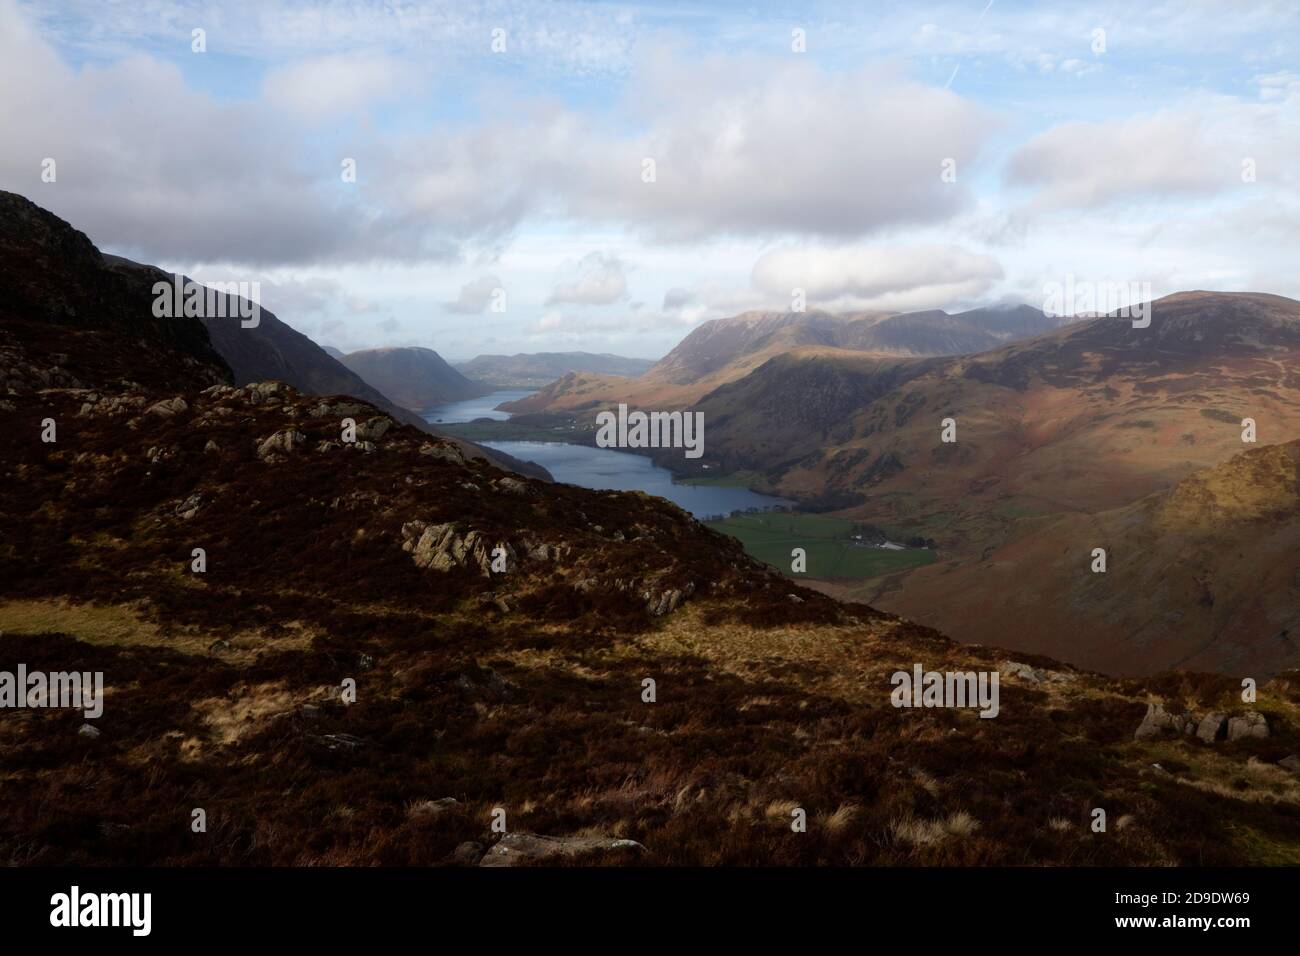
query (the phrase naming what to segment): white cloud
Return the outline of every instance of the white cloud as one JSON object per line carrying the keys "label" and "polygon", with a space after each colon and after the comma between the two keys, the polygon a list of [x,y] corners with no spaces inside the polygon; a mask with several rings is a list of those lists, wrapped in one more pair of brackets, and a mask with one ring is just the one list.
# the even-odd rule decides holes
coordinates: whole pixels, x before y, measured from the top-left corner
{"label": "white cloud", "polygon": [[[383,204],[413,217],[433,217],[457,235],[506,232],[528,218],[550,218],[590,223],[623,223],[645,237],[689,241],[719,235],[786,234],[858,236],[909,223],[941,221],[966,206],[966,186],[941,182],[941,163],[951,157],[964,169],[974,160],[994,121],[985,111],[956,94],[917,83],[888,68],[872,67],[835,75],[804,63],[732,58],[685,62],[657,50],[640,59],[627,100],[633,111],[612,128],[554,105],[534,104],[528,111],[454,133],[441,132],[389,147],[377,179]],[[646,159],[655,161],[655,181],[642,179]]]}
{"label": "white cloud", "polygon": [[444,303],[444,308],[449,312],[467,315],[482,313],[487,307],[495,291],[503,286],[497,275],[487,275],[469,282],[462,287],[456,300]]}
{"label": "white cloud", "polygon": [[776,249],[762,255],[753,267],[752,280],[754,288],[770,297],[769,301],[787,308],[794,289],[804,290],[808,304],[831,310],[875,309],[906,310],[943,307],[976,300],[988,293],[994,283],[1003,278],[1003,269],[995,258],[947,244],[908,246],[893,245],[803,246]]}
{"label": "white cloud", "polygon": [[299,116],[317,119],[349,113],[394,95],[403,88],[418,81],[419,77],[414,69],[393,57],[374,54],[332,55],[303,60],[272,71],[263,82],[263,96],[270,104]]}
{"label": "white cloud", "polygon": [[624,264],[618,257],[595,252],[584,257],[577,265],[577,276],[573,281],[557,283],[545,302],[546,306],[562,304],[589,305],[607,305],[625,298],[627,293],[627,283]]}

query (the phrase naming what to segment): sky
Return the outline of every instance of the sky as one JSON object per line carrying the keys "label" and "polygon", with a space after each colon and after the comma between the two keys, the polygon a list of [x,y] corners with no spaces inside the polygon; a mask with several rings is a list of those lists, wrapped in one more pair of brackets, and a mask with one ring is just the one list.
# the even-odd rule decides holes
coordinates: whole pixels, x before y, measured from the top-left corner
{"label": "sky", "polygon": [[1119,285],[1160,295],[1193,288],[1300,295],[1300,0],[1205,2],[700,3],[248,2],[0,2],[0,185],[58,213],[107,251],[209,281],[259,283],[261,305],[318,342],[344,349],[420,345],[457,360],[488,353],[583,350],[657,359],[701,322],[750,310],[902,311],[1045,302],[1045,290],[1068,282]]}

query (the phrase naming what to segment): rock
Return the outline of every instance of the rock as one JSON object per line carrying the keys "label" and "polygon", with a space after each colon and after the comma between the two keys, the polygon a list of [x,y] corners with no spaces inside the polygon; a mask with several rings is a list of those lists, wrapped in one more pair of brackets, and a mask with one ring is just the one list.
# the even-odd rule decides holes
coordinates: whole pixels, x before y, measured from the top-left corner
{"label": "rock", "polygon": [[157,402],[145,410],[145,414],[163,417],[173,417],[188,410],[188,405],[182,398],[178,397]]}
{"label": "rock", "polygon": [[377,449],[377,445],[369,441],[358,441],[354,442],[346,443],[349,448],[360,450],[364,453],[372,453]]}
{"label": "rock", "polygon": [[435,800],[427,800],[419,802],[411,806],[408,811],[408,816],[415,818],[423,817],[436,816],[446,811],[451,810],[459,806],[459,802],[453,798],[448,797]]}
{"label": "rock", "polygon": [[495,487],[504,493],[516,496],[526,496],[530,494],[531,490],[525,481],[511,477],[505,477],[495,481]]}
{"label": "rock", "polygon": [[223,639],[219,639],[209,644],[208,651],[211,653],[219,653],[226,652],[231,650],[231,644],[227,641]]}
{"label": "rock", "polygon": [[97,739],[103,734],[99,729],[90,724],[86,723],[81,726],[78,732],[79,735],[90,739]]}
{"label": "rock", "polygon": [[1227,739],[1231,741],[1249,738],[1266,738],[1270,735],[1267,721],[1263,714],[1256,712],[1249,712],[1239,717],[1233,717],[1228,720]]}
{"label": "rock", "polygon": [[1223,739],[1226,734],[1227,716],[1221,713],[1210,713],[1201,719],[1196,730],[1196,736],[1207,744]]}
{"label": "rock", "polygon": [[466,460],[459,448],[450,444],[437,445],[426,443],[420,447],[419,454],[437,460],[458,464],[464,464]]}
{"label": "rock", "polygon": [[[477,568],[481,576],[488,577],[492,574],[492,552],[497,546],[477,531],[471,530],[462,534],[455,523],[430,524],[420,521],[412,521],[403,524],[401,531],[404,540],[403,549],[411,553],[417,566],[440,571],[449,571],[455,568]],[[507,574],[515,568],[516,554],[511,544],[502,544],[505,550]]]}
{"label": "rock", "polygon": [[343,733],[314,735],[308,739],[332,752],[355,752],[363,749],[368,745],[364,739],[351,734]]}
{"label": "rock", "polygon": [[295,429],[286,429],[274,433],[259,443],[257,449],[258,459],[267,460],[282,453],[289,453],[305,444],[307,436]]}
{"label": "rock", "polygon": [[602,837],[551,837],[520,833],[507,833],[487,851],[479,863],[483,867],[499,867],[515,865],[522,862],[553,861],[562,858],[598,853],[612,853],[639,854],[645,852],[645,847],[635,841]]}
{"label": "rock", "polygon": [[688,598],[695,591],[694,582],[689,582],[680,589],[667,589],[661,592],[648,591],[643,593],[643,597],[646,601],[646,610],[652,616],[663,616],[676,610],[684,599]]}
{"label": "rock", "polygon": [[1180,735],[1187,732],[1191,722],[1190,718],[1179,715],[1170,714],[1165,711],[1163,703],[1149,703],[1147,712],[1141,724],[1134,734],[1135,739],[1140,740],[1154,738],[1166,733],[1171,733]]}
{"label": "rock", "polygon": [[373,442],[379,440],[389,429],[395,423],[389,418],[381,416],[371,418],[357,426],[356,436],[360,442]]}
{"label": "rock", "polygon": [[485,849],[482,843],[466,841],[458,845],[452,856],[453,862],[464,865],[477,865],[484,855]]}
{"label": "rock", "polygon": [[1284,769],[1294,773],[1300,773],[1300,755],[1292,754],[1278,761],[1278,765]]}
{"label": "rock", "polygon": [[204,452],[209,454],[219,452],[221,447],[214,440],[209,439],[204,447]]}
{"label": "rock", "polygon": [[1046,675],[1041,671],[1023,663],[1009,660],[999,663],[999,671],[1004,676],[1013,676],[1031,683],[1041,683],[1046,679]]}
{"label": "rock", "polygon": [[175,507],[175,514],[184,519],[192,518],[198,511],[202,504],[202,496],[196,493],[191,495]]}

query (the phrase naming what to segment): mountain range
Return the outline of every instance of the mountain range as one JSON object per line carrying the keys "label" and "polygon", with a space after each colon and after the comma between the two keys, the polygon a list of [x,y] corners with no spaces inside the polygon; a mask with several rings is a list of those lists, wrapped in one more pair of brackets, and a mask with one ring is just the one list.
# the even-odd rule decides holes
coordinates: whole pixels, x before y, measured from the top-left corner
{"label": "mountain range", "polygon": [[649,369],[654,363],[648,360],[582,352],[543,352],[511,355],[480,355],[466,362],[453,364],[456,369],[470,379],[498,388],[541,388],[568,374],[576,372],[627,377],[635,377]]}

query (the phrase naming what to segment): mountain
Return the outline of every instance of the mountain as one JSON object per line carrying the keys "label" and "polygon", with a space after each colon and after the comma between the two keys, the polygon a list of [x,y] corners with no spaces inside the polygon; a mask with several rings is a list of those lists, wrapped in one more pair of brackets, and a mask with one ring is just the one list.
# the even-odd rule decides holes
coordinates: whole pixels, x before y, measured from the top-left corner
{"label": "mountain", "polygon": [[345,356],[344,352],[334,347],[327,345],[320,346],[324,352],[331,357],[337,360],[341,360]]}
{"label": "mountain", "polygon": [[[398,406],[311,340],[279,319],[267,308],[259,308],[257,325],[246,327],[238,317],[238,297],[222,295],[226,303],[224,316],[201,317],[211,345],[229,368],[236,384],[270,380],[282,381],[311,395],[350,395],[374,405],[398,420],[434,434],[439,434],[414,412]],[[136,295],[147,295],[152,309],[152,288],[156,281],[172,282],[174,278],[156,267],[109,254],[102,254],[99,266],[122,277],[127,284],[137,287]],[[549,477],[544,469],[530,462],[521,462],[503,453],[487,450],[461,439],[451,439],[466,453],[535,477]]]}
{"label": "mountain", "polygon": [[578,374],[553,383],[541,393],[504,406],[514,412],[583,412],[624,402],[641,408],[673,408],[689,406],[715,389],[745,377],[775,357],[800,349],[841,350],[891,358],[922,357],[973,353],[1058,328],[1062,323],[1029,306],[978,309],[952,315],[940,310],[912,313],[868,312],[837,314],[828,313],[754,312],[706,322],[691,332],[666,356],[633,381]]}
{"label": "mountain", "polygon": [[[1154,303],[1151,328],[1136,330],[1126,318],[1097,318],[981,354],[948,358],[886,360],[806,349],[782,355],[746,378],[716,390],[693,407],[706,415],[706,447],[732,470],[753,469],[764,473],[776,488],[791,494],[841,493],[876,499],[906,490],[908,496],[993,514],[1000,503],[1042,511],[1113,508],[1167,487],[1196,470],[1218,464],[1241,450],[1241,420],[1255,418],[1263,443],[1300,438],[1300,381],[1293,370],[1300,355],[1300,303],[1277,296],[1196,292],[1169,296]],[[957,442],[941,442],[943,419],[954,419]]]}
{"label": "mountain", "polygon": [[[0,195],[0,481],[0,669],[103,674],[103,715],[64,708],[7,710],[0,737],[5,779],[42,799],[0,801],[0,857],[24,865],[510,865],[517,863],[696,865],[1233,865],[1300,862],[1300,818],[1289,812],[1300,723],[1300,672],[1261,683],[1258,701],[1243,705],[1237,678],[1182,673],[1119,681],[1036,657],[965,645],[864,605],[841,604],[788,581],[662,499],[521,479],[352,397],[313,397],[279,381],[238,385],[197,318],[154,319],[147,288],[103,264],[87,238],[26,201]],[[1287,488],[1284,463],[1250,457],[1243,474],[1189,486],[1152,511],[1168,528],[1249,495],[1271,502]],[[917,668],[1001,679],[995,710],[892,707],[897,676]],[[1090,825],[1100,804],[1115,824],[1102,840]],[[194,838],[192,806],[205,809],[209,839]],[[341,418],[358,421],[357,443],[340,442]],[[508,815],[505,836],[489,827],[500,810]],[[790,833],[801,809],[808,831]]]}
{"label": "mountain", "polygon": [[655,364],[649,360],[620,357],[615,355],[580,352],[560,352],[507,355],[481,355],[462,363],[455,363],[454,367],[469,379],[498,388],[540,388],[570,373],[576,372],[627,377],[636,377]]}
{"label": "mountain", "polygon": [[417,347],[363,349],[347,354],[341,361],[360,377],[412,412],[421,412],[433,406],[483,396],[493,391],[490,387],[471,381],[443,360],[435,350]]}
{"label": "mountain", "polygon": [[[878,595],[893,609],[913,611],[935,625],[959,626],[966,640],[1008,640],[1004,621],[1020,621],[1009,643],[1017,650],[1049,654],[1076,664],[1118,674],[1147,674],[1172,667],[1265,676],[1300,666],[1300,441],[1251,449],[1128,506],[1087,515],[1072,515],[1030,528],[978,561],[918,570],[891,592],[887,583]],[[1095,547],[1106,549],[1106,572],[1093,572]]]}

